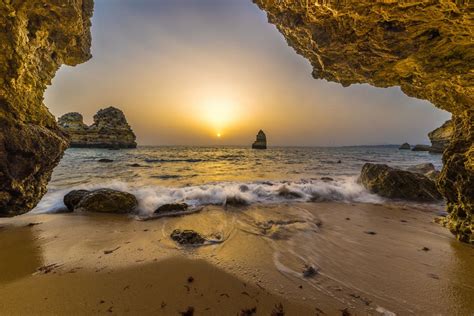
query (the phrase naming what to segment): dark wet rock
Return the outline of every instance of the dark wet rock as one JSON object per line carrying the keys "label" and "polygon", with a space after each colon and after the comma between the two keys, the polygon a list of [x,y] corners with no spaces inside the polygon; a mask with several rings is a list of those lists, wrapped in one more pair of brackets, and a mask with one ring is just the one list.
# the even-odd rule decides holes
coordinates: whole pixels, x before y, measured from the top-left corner
{"label": "dark wet rock", "polygon": [[411,148],[410,144],[406,143],[403,143],[399,148],[399,150],[410,150]]}
{"label": "dark wet rock", "polygon": [[454,125],[452,120],[448,120],[440,127],[430,132],[428,135],[432,145],[429,152],[438,153],[443,153],[445,149],[448,145],[452,138],[454,134]]}
{"label": "dark wet rock", "polygon": [[174,213],[184,212],[188,210],[188,204],[184,203],[169,203],[171,204],[166,204],[162,205],[155,210],[154,214]]}
{"label": "dark wet rock", "polygon": [[431,146],[427,145],[418,144],[416,145],[412,148],[412,151],[430,151]]}
{"label": "dark wet rock", "polygon": [[418,164],[414,166],[407,168],[407,171],[423,174],[427,174],[429,172],[436,170],[433,164],[431,163],[421,163],[423,164]]}
{"label": "dark wet rock", "polygon": [[240,185],[239,188],[240,191],[243,192],[247,192],[249,191],[249,187],[246,185]]}
{"label": "dark wet rock", "polygon": [[73,190],[64,196],[63,201],[66,206],[68,210],[73,211],[75,208],[77,206],[84,196],[90,193],[90,191],[86,190]]}
{"label": "dark wet rock", "polygon": [[206,241],[207,240],[198,233],[192,230],[182,230],[176,229],[171,233],[170,237],[176,242],[182,245],[201,245],[205,243]]}
{"label": "dark wet rock", "polygon": [[372,235],[376,235],[377,233],[373,231],[364,231],[365,234]]}
{"label": "dark wet rock", "polygon": [[105,158],[104,158],[97,160],[98,162],[103,163],[109,163],[114,162],[114,160]]}
{"label": "dark wet rock", "polygon": [[278,195],[287,199],[295,199],[302,198],[303,196],[302,194],[298,192],[292,191],[286,186],[284,185],[278,189]]}
{"label": "dark wet rock", "polygon": [[245,206],[249,205],[249,202],[243,198],[237,195],[233,195],[235,196],[230,196],[226,197],[225,205],[228,206],[233,206],[238,207]]}
{"label": "dark wet rock", "polygon": [[330,177],[321,177],[321,180],[325,182],[330,182],[334,181],[334,179]]}
{"label": "dark wet rock", "polygon": [[337,164],[341,164],[342,162],[343,161],[339,160],[338,159]]}
{"label": "dark wet rock", "polygon": [[422,250],[423,251],[428,252],[426,251],[430,251],[430,248],[426,247],[423,247]]}
{"label": "dark wet rock", "polygon": [[387,198],[409,200],[427,202],[432,202],[441,200],[441,196],[436,187],[435,183],[424,175],[403,170],[392,168],[386,165],[366,163],[363,167],[358,182],[362,184],[365,188],[371,192]]}
{"label": "dark wet rock", "polygon": [[305,266],[302,273],[305,278],[310,278],[318,274],[318,270],[312,266],[308,265],[305,265]]}
{"label": "dark wet rock", "polygon": [[[129,193],[110,189],[98,189],[84,194],[78,203],[74,206],[74,210],[78,210],[90,212],[111,213],[118,213],[122,214],[127,213],[132,213],[136,209],[138,202],[135,196]],[[83,193],[75,193],[74,198],[79,199],[79,196]],[[71,199],[71,205],[73,205],[72,198]]]}
{"label": "dark wet rock", "polygon": [[63,131],[69,135],[70,139],[70,147],[87,148],[108,148],[112,150],[117,150],[121,148],[136,148],[136,137],[128,123],[122,111],[114,107],[110,107],[99,110],[94,117],[94,123],[90,126],[84,125],[82,116],[78,113],[68,113],[59,118],[58,124]]}
{"label": "dark wet rock", "polygon": [[257,135],[256,137],[256,141],[252,144],[252,148],[255,149],[267,149],[267,142],[265,132],[264,134],[263,130],[260,130]]}
{"label": "dark wet rock", "polygon": [[128,164],[128,166],[133,167],[141,167],[143,166],[137,163],[132,163],[134,164]]}

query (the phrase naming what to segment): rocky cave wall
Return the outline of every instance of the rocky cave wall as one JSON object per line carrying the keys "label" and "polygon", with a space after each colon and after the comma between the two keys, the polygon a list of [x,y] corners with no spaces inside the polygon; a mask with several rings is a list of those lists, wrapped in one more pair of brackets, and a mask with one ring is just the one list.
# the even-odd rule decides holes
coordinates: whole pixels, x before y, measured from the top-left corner
{"label": "rocky cave wall", "polygon": [[87,61],[91,56],[90,52],[91,40],[90,30],[93,0],[0,0],[0,216],[17,215],[31,210],[44,194],[53,169],[57,164],[68,145],[67,139],[57,126],[55,119],[43,104],[43,93],[62,64],[73,65]]}
{"label": "rocky cave wall", "polygon": [[445,223],[460,240],[473,242],[474,220],[474,22],[474,3],[470,1],[392,1],[288,0],[252,0],[263,10],[267,12],[269,22],[275,25],[295,51],[309,60],[313,68],[313,78],[337,82],[345,86],[358,83],[366,83],[378,87],[400,86],[403,92],[412,97],[428,100],[436,106],[453,114],[454,136],[443,155],[444,167],[437,185],[447,201],[449,216]]}

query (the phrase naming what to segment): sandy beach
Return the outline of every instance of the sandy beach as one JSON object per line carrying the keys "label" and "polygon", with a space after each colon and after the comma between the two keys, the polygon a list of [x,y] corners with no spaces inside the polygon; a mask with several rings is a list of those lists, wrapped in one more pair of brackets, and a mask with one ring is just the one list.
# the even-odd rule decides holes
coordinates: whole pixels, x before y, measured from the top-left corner
{"label": "sandy beach", "polygon": [[[199,213],[182,217],[143,221],[124,215],[104,215],[87,213],[26,215],[0,220],[0,298],[0,309],[4,315],[47,314],[89,314],[93,313],[176,315],[193,310],[195,315],[252,315],[288,315],[379,314],[416,315],[423,314],[468,315],[474,311],[474,252],[472,246],[457,242],[446,229],[433,222],[436,207],[396,204],[390,205],[332,203],[301,203],[273,205],[255,205],[245,208],[206,207]],[[169,236],[174,229],[192,229],[205,236],[218,236],[221,241],[198,247],[179,246]],[[302,276],[305,265],[313,266],[317,272],[309,277]]]}

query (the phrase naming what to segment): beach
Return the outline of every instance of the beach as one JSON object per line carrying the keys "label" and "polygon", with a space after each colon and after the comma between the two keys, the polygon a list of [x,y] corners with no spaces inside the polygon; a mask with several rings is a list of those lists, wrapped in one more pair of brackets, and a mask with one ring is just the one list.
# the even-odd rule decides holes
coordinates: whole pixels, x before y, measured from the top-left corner
{"label": "beach", "polygon": [[[256,315],[266,315],[283,310],[286,315],[330,315],[348,312],[352,314],[415,315],[424,314],[467,315],[474,310],[473,264],[474,256],[472,246],[457,242],[447,230],[434,222],[439,206],[396,203],[378,204],[323,202],[319,203],[293,203],[239,207],[206,206],[201,212],[181,217],[142,221],[126,215],[81,213],[61,214],[29,214],[0,220],[1,311],[9,315],[32,314],[89,314],[93,313],[178,315],[191,307],[195,315],[212,314],[233,315],[256,311]],[[219,235],[218,242],[210,242],[200,246],[179,245],[169,237],[174,229],[191,229],[206,237]],[[304,276],[305,265],[314,268],[315,274]]]}

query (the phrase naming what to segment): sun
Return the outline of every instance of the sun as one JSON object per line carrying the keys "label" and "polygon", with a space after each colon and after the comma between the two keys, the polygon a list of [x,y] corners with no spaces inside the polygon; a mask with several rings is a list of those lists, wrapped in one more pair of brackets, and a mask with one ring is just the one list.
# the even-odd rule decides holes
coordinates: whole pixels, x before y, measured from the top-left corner
{"label": "sun", "polygon": [[216,135],[219,139],[220,137],[221,139],[222,135],[221,133],[217,133]]}

